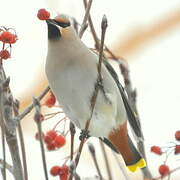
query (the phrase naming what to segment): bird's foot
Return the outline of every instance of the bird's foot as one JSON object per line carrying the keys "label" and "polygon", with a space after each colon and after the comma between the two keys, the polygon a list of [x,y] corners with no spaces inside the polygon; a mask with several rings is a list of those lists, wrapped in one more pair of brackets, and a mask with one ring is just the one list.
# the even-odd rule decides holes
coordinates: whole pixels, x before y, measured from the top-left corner
{"label": "bird's foot", "polygon": [[83,139],[88,139],[90,137],[89,132],[90,131],[84,129],[82,130],[81,131],[79,138],[82,142]]}

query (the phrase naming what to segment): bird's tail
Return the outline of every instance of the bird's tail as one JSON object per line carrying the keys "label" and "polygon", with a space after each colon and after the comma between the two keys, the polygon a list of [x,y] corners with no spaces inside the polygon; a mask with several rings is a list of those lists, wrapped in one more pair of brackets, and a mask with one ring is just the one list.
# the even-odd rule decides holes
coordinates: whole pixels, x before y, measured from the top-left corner
{"label": "bird's tail", "polygon": [[127,123],[126,123],[122,125],[121,125],[119,129],[115,130],[110,134],[108,138],[110,141],[114,146],[121,154],[124,160],[126,165],[130,171],[135,172],[137,169],[146,167],[146,163],[145,161],[137,150],[129,136],[127,130]]}

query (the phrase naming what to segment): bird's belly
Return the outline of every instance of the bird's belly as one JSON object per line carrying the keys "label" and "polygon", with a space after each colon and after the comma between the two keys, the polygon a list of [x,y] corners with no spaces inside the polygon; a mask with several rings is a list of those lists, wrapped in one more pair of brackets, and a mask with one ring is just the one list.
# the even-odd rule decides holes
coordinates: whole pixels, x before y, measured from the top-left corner
{"label": "bird's belly", "polygon": [[[59,103],[62,107],[64,111],[67,116],[78,128],[83,129],[85,128],[85,125],[87,121],[91,116],[91,114],[92,110],[90,105],[91,99],[93,92],[89,90],[88,85],[82,85],[82,90],[81,94],[79,91],[80,91],[79,87],[75,86],[70,83],[66,82],[63,86],[59,86],[54,88],[52,87],[52,88],[54,92],[57,97]],[[89,131],[90,131],[90,135],[98,137],[107,137],[110,131],[116,126],[115,117],[115,113],[113,108],[112,105],[106,102],[101,92],[99,92],[98,99],[97,97],[96,104],[90,124]],[[62,83],[60,82],[58,83],[54,83],[57,84]]]}
{"label": "bird's belly", "polygon": [[[57,98],[59,103],[62,107],[65,113],[70,120],[80,129],[84,129],[87,121],[91,116],[91,100],[94,90],[97,77],[97,74],[93,74],[90,70],[86,68],[87,69],[73,67],[73,68],[62,72],[62,73],[58,72],[57,75],[54,71],[54,75],[49,75],[48,78],[50,86]],[[116,114],[116,108],[105,99],[103,93],[99,91],[97,99],[96,104],[90,124],[89,131],[90,131],[90,135],[98,137],[107,137],[109,133],[112,129],[116,127],[116,122],[115,118]]]}

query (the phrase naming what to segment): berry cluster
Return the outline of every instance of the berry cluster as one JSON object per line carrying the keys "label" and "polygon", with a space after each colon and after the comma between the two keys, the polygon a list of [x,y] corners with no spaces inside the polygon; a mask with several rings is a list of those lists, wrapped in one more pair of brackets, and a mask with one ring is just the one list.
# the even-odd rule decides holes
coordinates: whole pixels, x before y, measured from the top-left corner
{"label": "berry cluster", "polygon": [[56,131],[52,130],[48,131],[44,136],[44,141],[46,144],[47,149],[50,151],[60,148],[65,145],[66,141],[65,136],[62,135],[58,135]]}
{"label": "berry cluster", "polygon": [[68,179],[68,175],[69,171],[67,170],[69,170],[68,166],[64,165],[62,166],[53,166],[50,171],[50,174],[53,176],[59,176],[60,178],[60,180],[67,180]]}
{"label": "berry cluster", "polygon": [[17,36],[15,32],[14,31],[13,33],[9,31],[13,29],[8,29],[4,27],[2,28],[0,28],[0,42],[2,42],[2,50],[0,52],[0,60],[5,60],[11,57],[11,45],[15,43],[16,43],[17,39]]}
{"label": "berry cluster", "polygon": [[[165,163],[159,166],[159,172],[162,177],[169,174],[170,173],[170,169],[168,165],[166,165],[166,163],[168,155],[169,149],[170,151],[173,150],[175,155],[180,154],[180,144],[174,142],[174,145],[170,147],[166,147],[165,149],[166,149],[165,151],[161,150],[164,149],[158,146],[152,146],[151,148],[151,152],[156,153],[154,154],[159,155],[166,154],[166,159]],[[180,131],[176,131],[175,136],[176,141],[179,142],[180,140]]]}

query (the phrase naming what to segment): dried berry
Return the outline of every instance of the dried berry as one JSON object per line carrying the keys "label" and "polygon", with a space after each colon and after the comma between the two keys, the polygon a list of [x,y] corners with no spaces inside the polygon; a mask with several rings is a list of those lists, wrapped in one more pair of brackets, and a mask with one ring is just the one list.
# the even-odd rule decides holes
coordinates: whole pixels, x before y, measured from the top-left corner
{"label": "dried berry", "polygon": [[46,20],[50,18],[50,13],[45,9],[39,9],[37,15],[37,17],[41,20]]}

